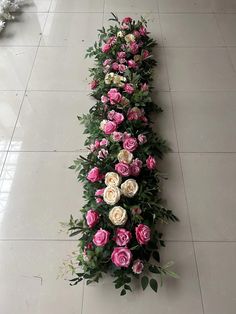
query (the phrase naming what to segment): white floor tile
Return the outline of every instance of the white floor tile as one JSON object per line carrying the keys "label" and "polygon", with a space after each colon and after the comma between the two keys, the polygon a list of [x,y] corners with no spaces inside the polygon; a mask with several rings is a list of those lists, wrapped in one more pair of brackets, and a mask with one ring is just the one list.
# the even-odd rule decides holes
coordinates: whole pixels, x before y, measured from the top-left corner
{"label": "white floor tile", "polygon": [[229,53],[231,61],[233,65],[235,72],[236,70],[236,48],[232,47],[230,48],[228,48]]}
{"label": "white floor tile", "polygon": [[157,61],[157,65],[155,69],[154,70],[153,77],[153,81],[151,85],[154,87],[154,92],[167,91],[171,90],[170,89],[168,74],[166,62],[166,56],[164,48],[158,47],[157,47],[153,49],[153,54],[155,58]]}
{"label": "white floor tile", "polygon": [[19,111],[23,96],[23,92],[2,92],[4,91],[0,92],[0,151],[7,150],[9,146],[10,142],[19,112]]}
{"label": "white floor tile", "polygon": [[79,91],[88,89],[88,85],[90,81],[88,68],[92,66],[92,61],[84,58],[85,54],[85,50],[80,48],[70,47],[40,47],[38,51],[36,59],[30,80],[28,90],[67,90],[72,91],[76,90]]}
{"label": "white floor tile", "polygon": [[[87,113],[94,103],[93,99],[88,96],[86,92],[28,92],[25,98],[14,134],[10,150],[35,151],[73,151],[81,149],[85,149],[84,144],[86,136],[83,132],[85,127],[79,123],[77,116]],[[20,147],[14,144],[16,143],[21,143]]]}
{"label": "white floor tile", "polygon": [[235,211],[236,201],[235,197],[236,183],[235,179],[236,175],[236,154],[219,153],[217,154],[202,154],[198,153],[192,154],[183,154],[181,156],[184,178],[186,192],[190,215],[193,234],[193,239],[197,241],[219,241],[236,240],[236,231],[235,227],[236,213]]}
{"label": "white floor tile", "polygon": [[62,314],[67,313],[76,314],[81,312],[82,300],[82,293],[83,289],[82,284],[75,287],[70,287],[68,281],[61,279],[57,279],[62,262],[72,251],[75,247],[75,242],[36,242],[32,241],[24,242],[0,241],[0,262],[1,266],[0,277],[0,291],[1,295],[0,304],[1,312],[5,314],[22,313],[20,314],[37,313],[51,314],[54,313]]}
{"label": "white floor tile", "polygon": [[235,287],[236,275],[234,269],[236,262],[236,243],[196,243],[196,253],[201,285],[204,307],[204,314],[220,314],[225,313],[230,314],[234,314],[236,306]]}
{"label": "white floor tile", "polygon": [[236,126],[235,122],[236,120],[236,92],[225,92],[172,92],[172,96],[174,111],[174,115],[178,140],[179,148],[181,152],[236,152],[236,140],[235,142]]}
{"label": "white floor tile", "polygon": [[226,48],[166,48],[167,64],[171,90],[178,91],[220,90],[236,90],[236,73],[232,67]]}
{"label": "white floor tile", "polygon": [[177,0],[179,1],[173,0],[158,0],[159,10],[160,13],[211,13],[212,9],[211,0]]}
{"label": "white floor tile", "polygon": [[114,0],[105,0],[105,6],[104,10],[109,13],[112,12],[142,12],[140,13],[147,12],[157,12],[158,10],[157,0],[149,0],[145,1],[139,0],[128,0],[130,1],[122,0],[118,1]]}
{"label": "white floor tile", "polygon": [[219,25],[220,29],[225,41],[226,45],[231,46],[236,46],[236,14],[217,14],[216,16],[217,22]]}
{"label": "white floor tile", "polygon": [[164,255],[164,260],[175,260],[175,270],[179,273],[181,277],[179,280],[166,278],[163,285],[160,289],[157,295],[150,289],[148,289],[144,292],[142,292],[141,288],[121,298],[118,291],[114,288],[110,278],[108,278],[98,285],[90,286],[85,286],[85,291],[83,309],[83,314],[99,313],[108,314],[112,313],[117,314],[133,314],[135,310],[135,314],[141,314],[148,310],[151,313],[181,314],[185,313],[202,314],[202,310],[200,294],[192,244],[193,243],[167,243],[167,247],[160,252]]}
{"label": "white floor tile", "polygon": [[0,175],[4,164],[4,163],[6,156],[7,153],[5,152],[0,151]]}
{"label": "white floor tile", "polygon": [[87,1],[81,0],[52,0],[51,6],[50,9],[51,12],[103,12],[103,8],[104,0],[95,0],[97,1],[91,0],[85,0]]}
{"label": "white floor tile", "polygon": [[15,21],[9,22],[7,26],[1,34],[0,37],[0,46],[38,46],[39,42],[45,23],[46,19],[46,13],[24,13],[15,15]]}
{"label": "white floor tile", "polygon": [[48,12],[50,6],[51,0],[24,0],[24,5],[21,6],[21,11],[26,12]]}
{"label": "white floor tile", "polygon": [[69,20],[68,17],[68,13],[49,13],[45,27],[40,44],[42,46],[75,46],[82,47],[86,50],[89,46],[93,45],[98,38],[98,34],[97,29],[101,29],[102,25],[103,17],[102,13],[73,13],[69,14]]}
{"label": "white floor tile", "polygon": [[214,12],[216,12],[223,13],[221,12],[230,13],[235,13],[236,11],[236,4],[235,0],[212,0],[212,4]]}
{"label": "white floor tile", "polygon": [[26,86],[30,73],[33,63],[36,51],[36,48],[32,47],[1,47],[0,52],[0,69],[1,75],[0,86],[0,90],[24,90]]}
{"label": "white floor tile", "polygon": [[[0,180],[1,227],[0,234],[0,239],[68,239],[68,235],[64,233],[60,233],[61,228],[60,223],[67,222],[71,213],[79,216],[79,210],[83,204],[82,197],[82,186],[77,182],[75,173],[68,168],[77,156],[75,153],[21,153],[15,152],[8,154],[2,173]],[[14,143],[20,147],[21,143]]]}
{"label": "white floor tile", "polygon": [[160,14],[160,17],[163,35],[163,43],[165,46],[186,47],[199,47],[223,46],[224,42],[216,22],[215,18],[213,14]]}

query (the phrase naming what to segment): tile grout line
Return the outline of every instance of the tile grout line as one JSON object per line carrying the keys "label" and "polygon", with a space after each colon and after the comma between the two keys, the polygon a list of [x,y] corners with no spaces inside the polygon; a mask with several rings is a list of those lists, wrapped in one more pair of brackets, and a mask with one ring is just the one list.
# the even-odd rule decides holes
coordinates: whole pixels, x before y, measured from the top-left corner
{"label": "tile grout line", "polygon": [[[186,189],[183,171],[182,163],[179,151],[179,143],[177,133],[175,118],[173,107],[173,100],[172,95],[170,90],[170,97],[172,109],[173,122],[174,124],[175,134],[177,142],[178,156],[180,167],[181,174],[183,182],[184,196],[187,208],[187,213],[190,230],[192,242],[192,246],[194,255],[194,260],[196,268],[197,276],[198,280],[198,284],[201,300],[201,305],[203,314],[205,313],[204,308],[203,297],[200,279],[199,272],[196,255],[196,252],[193,240],[193,234],[190,216],[188,200],[187,199]],[[166,68],[169,87],[170,88],[169,70],[168,69],[165,51],[167,50],[164,47],[164,60]],[[160,14],[158,12],[160,23],[160,25],[162,36],[163,37],[162,25],[161,24]]]}

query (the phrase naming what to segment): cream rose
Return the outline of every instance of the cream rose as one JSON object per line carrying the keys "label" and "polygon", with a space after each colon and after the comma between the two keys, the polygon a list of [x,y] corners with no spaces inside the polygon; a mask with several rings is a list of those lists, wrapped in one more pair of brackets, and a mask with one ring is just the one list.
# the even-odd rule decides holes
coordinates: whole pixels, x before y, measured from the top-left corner
{"label": "cream rose", "polygon": [[120,151],[117,157],[119,161],[119,162],[123,162],[129,164],[132,162],[133,158],[133,154],[127,150],[124,149]]}
{"label": "cream rose", "polygon": [[120,194],[121,196],[120,189],[117,187],[111,186],[107,186],[109,187],[106,187],[103,194],[103,198],[106,203],[110,205],[115,205],[120,199]]}
{"label": "cream rose", "polygon": [[122,37],[124,36],[122,31],[118,31],[120,32],[117,32],[117,37],[123,38]]}
{"label": "cream rose", "polygon": [[116,206],[112,208],[109,213],[109,218],[111,222],[115,225],[120,226],[125,224],[127,220],[127,213],[125,209],[120,206]]}
{"label": "cream rose", "polygon": [[127,197],[132,198],[137,193],[138,189],[139,188],[137,183],[136,180],[132,179],[129,179],[125,181],[121,186],[121,190],[122,194],[126,196]]}
{"label": "cream rose", "polygon": [[107,174],[106,172],[105,179],[105,183],[107,186],[111,186],[118,187],[120,185],[121,181],[121,177],[117,173],[113,172],[108,172]]}
{"label": "cream rose", "polygon": [[130,42],[134,42],[135,40],[135,36],[132,34],[128,34],[125,36],[125,40],[128,44]]}

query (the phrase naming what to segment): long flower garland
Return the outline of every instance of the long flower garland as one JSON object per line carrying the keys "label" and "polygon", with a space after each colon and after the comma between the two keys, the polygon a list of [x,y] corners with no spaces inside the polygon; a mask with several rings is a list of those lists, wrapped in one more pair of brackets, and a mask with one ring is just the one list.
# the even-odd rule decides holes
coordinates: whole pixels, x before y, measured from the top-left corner
{"label": "long flower garland", "polygon": [[14,15],[13,17],[12,13],[18,10],[19,8],[19,6],[22,1],[23,0],[0,0],[0,32],[4,29],[6,21],[10,20],[14,20]]}
{"label": "long flower garland", "polygon": [[164,140],[155,134],[150,125],[150,115],[155,111],[162,111],[151,99],[149,84],[152,80],[152,70],[156,63],[151,53],[152,49],[156,44],[148,35],[145,19],[135,22],[129,17],[124,18],[121,23],[114,14],[112,20],[118,23],[108,28],[99,30],[99,42],[87,50],[87,56],[95,58],[96,66],[90,69],[92,80],[91,85],[92,95],[97,101],[88,114],[80,118],[85,127],[88,137],[85,143],[90,151],[87,157],[82,156],[74,161],[74,165],[70,167],[78,172],[78,180],[83,182],[86,202],[82,209],[83,219],[79,220],[71,217],[69,224],[69,230],[70,236],[81,234],[79,241],[79,252],[75,259],[83,270],[81,273],[72,266],[74,277],[71,281],[72,286],[83,279],[87,279],[87,284],[99,281],[103,273],[109,272],[114,278],[115,288],[121,288],[121,295],[126,294],[127,290],[132,290],[130,284],[132,277],[140,278],[143,289],[150,285],[153,290],[157,291],[158,284],[156,277],[165,275],[176,276],[169,268],[170,264],[161,267],[159,251],[160,247],[165,245],[160,232],[156,229],[159,222],[177,221],[177,217],[161,203],[159,186],[161,174],[158,170],[157,158],[162,158],[164,152],[168,149]]}

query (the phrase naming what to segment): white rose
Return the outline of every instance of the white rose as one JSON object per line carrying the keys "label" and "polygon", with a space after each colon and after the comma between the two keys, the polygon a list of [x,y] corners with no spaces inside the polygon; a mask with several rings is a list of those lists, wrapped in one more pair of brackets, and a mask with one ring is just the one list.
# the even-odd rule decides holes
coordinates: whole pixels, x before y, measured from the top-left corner
{"label": "white rose", "polygon": [[120,226],[125,224],[127,220],[127,213],[125,209],[120,206],[116,206],[112,208],[109,213],[109,218],[111,222],[115,225]]}
{"label": "white rose", "polygon": [[132,179],[129,179],[125,181],[121,186],[121,190],[122,194],[126,196],[127,197],[131,198],[137,193],[138,189],[139,188],[137,183],[136,180]]}
{"label": "white rose", "polygon": [[127,43],[135,41],[135,36],[132,34],[128,34],[125,36],[125,40]]}
{"label": "white rose", "polygon": [[117,173],[113,172],[108,172],[107,174],[106,172],[105,179],[105,184],[108,186],[113,186],[117,187],[119,186],[121,182],[121,178]]}
{"label": "white rose", "polygon": [[129,164],[132,162],[133,158],[133,154],[131,153],[127,150],[124,149],[120,151],[117,157],[119,161],[119,162],[123,162]]}
{"label": "white rose", "polygon": [[123,38],[122,37],[124,36],[122,31],[118,31],[120,32],[117,32],[117,37]]}
{"label": "white rose", "polygon": [[120,194],[121,196],[120,189],[117,187],[111,186],[107,186],[109,187],[106,187],[103,194],[103,198],[106,203],[110,205],[115,205],[120,199]]}
{"label": "white rose", "polygon": [[115,72],[109,72],[111,73],[107,73],[105,76],[105,83],[107,84],[111,84],[115,74],[113,73]]}
{"label": "white rose", "polygon": [[104,127],[107,122],[107,120],[102,120],[100,124],[100,127],[99,127],[102,131],[104,128]]}

